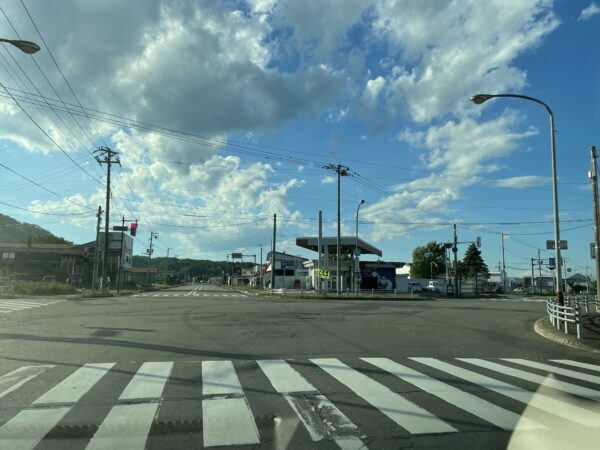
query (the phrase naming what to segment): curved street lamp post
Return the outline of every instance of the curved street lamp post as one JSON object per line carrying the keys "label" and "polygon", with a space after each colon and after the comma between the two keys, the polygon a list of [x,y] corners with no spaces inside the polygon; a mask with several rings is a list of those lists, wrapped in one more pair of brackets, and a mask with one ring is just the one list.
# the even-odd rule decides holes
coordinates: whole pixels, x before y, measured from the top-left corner
{"label": "curved street lamp post", "polygon": [[563,292],[561,268],[562,262],[561,258],[560,243],[559,211],[558,202],[557,176],[556,163],[555,129],[554,116],[552,111],[548,105],[542,101],[533,97],[517,94],[478,94],[471,97],[470,101],[477,105],[479,105],[492,98],[499,97],[507,97],[523,99],[534,102],[543,106],[549,114],[550,118],[551,138],[551,153],[552,173],[553,195],[554,231],[556,266],[556,300],[561,306],[563,303]]}
{"label": "curved street lamp post", "polygon": [[27,54],[32,54],[38,52],[41,48],[36,44],[30,41],[18,40],[12,40],[0,38],[0,42],[8,43],[18,48],[22,51]]}
{"label": "curved street lamp post", "polygon": [[[354,256],[354,261],[359,257],[358,242],[358,219],[360,207],[365,203],[365,200],[361,200],[358,205],[356,215],[356,236]],[[354,290],[357,295],[360,286],[359,285],[359,271],[358,271],[355,263],[353,280],[354,284]]]}

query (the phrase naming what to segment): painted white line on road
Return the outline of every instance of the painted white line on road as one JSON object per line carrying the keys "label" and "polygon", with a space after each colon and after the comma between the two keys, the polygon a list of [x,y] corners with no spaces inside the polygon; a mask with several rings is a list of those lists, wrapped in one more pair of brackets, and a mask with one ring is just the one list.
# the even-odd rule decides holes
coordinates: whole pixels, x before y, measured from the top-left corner
{"label": "painted white line on road", "polygon": [[576,361],[570,360],[559,359],[557,360],[552,360],[552,362],[554,362],[562,364],[569,365],[595,371],[600,371],[600,366],[592,364],[584,363]]}
{"label": "painted white line on road", "polygon": [[31,366],[21,367],[0,377],[0,398],[1,398],[14,391],[27,382],[44,372],[46,369],[54,367],[53,365],[43,365],[39,366]]}
{"label": "painted white line on road", "polygon": [[173,366],[173,362],[144,362],[138,371],[119,397],[120,400],[145,399],[157,399],[161,397],[165,385],[171,372]]}
{"label": "painted white line on road", "polygon": [[243,390],[231,361],[203,361],[202,367],[203,395],[219,395],[234,394],[243,395]]}
{"label": "painted white line on road", "polygon": [[329,401],[324,395],[320,394],[314,386],[308,382],[284,360],[257,360],[258,364],[278,393],[282,393],[307,430],[313,441],[318,441],[326,438],[333,439],[341,449],[352,449],[367,448],[358,437],[360,433],[356,425]]}
{"label": "painted white line on road", "polygon": [[284,360],[257,360],[257,363],[261,369],[265,374],[277,392],[281,393],[300,392],[313,392],[318,390],[307,381],[294,369]]}
{"label": "painted white line on road", "polygon": [[[485,360],[470,358],[456,358],[459,360],[507,375],[517,378],[536,383],[541,385],[544,381],[546,377],[541,375],[531,373],[510,367]],[[555,389],[558,389],[568,393],[588,398],[595,401],[600,401],[600,392],[592,389],[566,382],[559,380],[554,380],[551,386]]]}
{"label": "painted white line on road", "polygon": [[44,306],[47,304],[41,303],[28,302],[14,301],[10,301],[2,300],[1,302],[0,300],[0,305],[16,306],[29,307],[37,307]]}
{"label": "painted white line on road", "polygon": [[69,411],[71,407],[56,407],[58,408],[38,409],[27,409],[19,413],[0,428],[0,446],[5,449],[16,450],[32,450],[43,438]]}
{"label": "painted white line on road", "polygon": [[544,429],[547,428],[527,418],[523,418],[520,424],[520,415],[495,405],[481,398],[419,372],[386,358],[360,358],[377,367],[390,373],[422,390],[431,394],[490,423],[508,431],[513,431],[519,422],[519,429]]}
{"label": "painted white line on road", "polygon": [[224,398],[203,400],[202,404],[203,422],[203,441],[205,447],[258,444],[260,441],[258,431],[251,411],[245,397],[237,398]]}
{"label": "painted white line on road", "polygon": [[260,442],[258,431],[250,408],[245,397],[233,365],[232,361],[203,361],[202,368],[203,396],[213,396],[202,400],[203,422],[203,438],[205,447],[228,445],[256,444]]}
{"label": "painted white line on road", "polygon": [[158,409],[158,403],[139,403],[141,404],[118,405],[113,407],[100,426],[89,443],[86,449],[91,450],[112,450],[116,449],[141,450],[145,448],[148,435]]}
{"label": "painted white line on road", "polygon": [[565,376],[593,383],[600,384],[600,377],[598,376],[583,373],[550,365],[522,359],[501,358],[505,361],[511,362],[533,368],[538,369]]}
{"label": "painted white line on road", "polygon": [[518,386],[503,382],[469,370],[443,362],[433,358],[409,358],[415,361],[429,366],[459,378],[463,379],[510,398],[522,403],[538,408],[548,413],[562,417],[585,426],[596,427],[600,421],[600,414],[595,413],[590,410],[583,408],[540,394],[524,389]]}
{"label": "painted white line on road", "polygon": [[86,364],[78,369],[68,377],[36,400],[34,404],[71,403],[75,403],[114,366],[115,363],[94,363],[90,364]]}
{"label": "painted white line on road", "polygon": [[415,404],[376,381],[353,369],[336,359],[332,358],[311,359],[311,361],[383,413],[396,423],[413,434],[455,432],[457,430],[428,411]]}

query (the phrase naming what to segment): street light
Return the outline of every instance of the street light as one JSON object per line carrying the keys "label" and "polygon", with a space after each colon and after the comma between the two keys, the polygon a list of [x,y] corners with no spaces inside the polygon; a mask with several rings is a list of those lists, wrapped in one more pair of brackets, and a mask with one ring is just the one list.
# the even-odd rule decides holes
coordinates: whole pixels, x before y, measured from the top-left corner
{"label": "street light", "polygon": [[27,54],[32,54],[38,52],[41,48],[36,44],[30,41],[18,40],[11,40],[0,38],[0,42],[8,43],[16,47],[22,51]]}
{"label": "street light", "polygon": [[433,267],[434,265],[437,269],[438,265],[434,262],[432,261],[430,264],[430,280],[433,280]]}
{"label": "street light", "polygon": [[555,133],[554,114],[548,105],[541,100],[528,96],[517,94],[478,94],[471,97],[470,101],[477,105],[479,105],[492,98],[497,97],[507,97],[518,98],[534,102],[540,104],[546,109],[550,117],[551,139],[551,154],[552,172],[553,194],[554,233],[555,243],[556,271],[556,278],[557,282],[556,293],[556,300],[561,306],[563,303],[563,293],[561,267],[562,262],[560,248],[560,236],[559,217],[556,158]]}
{"label": "street light", "polygon": [[[358,219],[360,207],[365,203],[365,200],[360,200],[360,201],[357,208],[356,217],[356,234],[355,249],[354,254],[355,262],[358,257],[359,253],[358,246]],[[358,293],[358,272],[356,266],[356,262],[354,267],[355,271],[353,280],[354,282],[355,293]]]}

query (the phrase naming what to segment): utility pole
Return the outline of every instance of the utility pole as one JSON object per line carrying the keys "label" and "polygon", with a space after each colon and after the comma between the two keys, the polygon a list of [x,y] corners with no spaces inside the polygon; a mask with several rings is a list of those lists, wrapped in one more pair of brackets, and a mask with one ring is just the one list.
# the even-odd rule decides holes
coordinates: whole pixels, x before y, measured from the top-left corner
{"label": "utility pole", "polygon": [[317,284],[316,288],[317,292],[321,292],[322,288],[322,282],[320,276],[321,276],[322,254],[322,212],[323,211],[319,210],[318,221],[318,249],[317,272]]}
{"label": "utility pole", "polygon": [[167,268],[167,272],[168,280],[169,280],[173,277],[171,277],[169,272],[170,272],[169,256],[170,252],[173,248],[167,248],[166,263]]}
{"label": "utility pole", "polygon": [[102,209],[100,205],[98,208],[97,216],[96,239],[95,246],[93,267],[92,282],[92,291],[96,290],[96,286],[98,275],[98,270],[100,254],[99,241],[100,237],[100,233],[102,214]]}
{"label": "utility pole", "polygon": [[541,258],[540,251],[538,248],[538,271],[539,275],[538,282],[540,292],[538,293],[542,294],[542,276],[541,267],[542,263]]}
{"label": "utility pole", "polygon": [[457,229],[456,224],[453,224],[454,235],[453,236],[453,245],[452,250],[454,254],[454,265],[455,271],[454,290],[453,295],[456,297],[460,296],[459,295],[458,280],[458,267],[457,254],[458,250],[457,245],[458,245],[457,236]]}
{"label": "utility pole", "polygon": [[149,247],[147,252],[148,256],[147,265],[147,282],[149,286],[150,284],[150,269],[151,257],[153,252],[152,243],[153,245],[153,240],[154,238],[158,238],[159,233],[151,231],[150,234],[150,242]]}
{"label": "utility pole", "polygon": [[532,293],[535,293],[535,289],[534,274],[534,262],[535,258],[531,258],[531,277],[532,289]]}
{"label": "utility pole", "polygon": [[503,287],[503,291],[505,294],[507,289],[506,276],[506,268],[505,259],[504,238],[504,233],[501,233],[502,254],[502,275]]}
{"label": "utility pole", "polygon": [[259,285],[261,289],[264,289],[264,285],[263,268],[263,244],[259,244],[260,248],[260,257],[259,276]]}
{"label": "utility pole", "polygon": [[590,151],[591,165],[591,169],[589,173],[589,177],[592,181],[593,205],[594,231],[594,236],[595,248],[594,252],[596,267],[596,294],[597,304],[600,304],[600,241],[599,207],[598,200],[598,173],[596,160],[597,158],[596,150],[595,146],[592,146]]}
{"label": "utility pole", "polygon": [[341,246],[340,242],[341,238],[341,220],[340,216],[341,210],[340,200],[341,182],[341,176],[349,176],[349,168],[338,164],[337,165],[329,164],[323,167],[337,173],[337,237],[336,244],[337,248],[336,253],[336,291],[339,296],[341,292],[341,282],[342,278],[341,271]]}
{"label": "utility pole", "polygon": [[111,178],[111,166],[114,162],[120,166],[120,162],[118,152],[114,151],[107,147],[100,147],[94,151],[95,158],[100,165],[107,164],[106,202],[105,213],[104,250],[102,264],[102,289],[106,289],[107,265],[107,261],[109,245],[109,228],[110,206],[110,198],[111,192],[110,188]]}
{"label": "utility pole", "polygon": [[273,216],[273,236],[272,241],[271,264],[271,277],[270,284],[271,290],[273,290],[275,286],[274,287],[275,277],[275,266],[276,238],[276,227],[277,219],[276,212]]}

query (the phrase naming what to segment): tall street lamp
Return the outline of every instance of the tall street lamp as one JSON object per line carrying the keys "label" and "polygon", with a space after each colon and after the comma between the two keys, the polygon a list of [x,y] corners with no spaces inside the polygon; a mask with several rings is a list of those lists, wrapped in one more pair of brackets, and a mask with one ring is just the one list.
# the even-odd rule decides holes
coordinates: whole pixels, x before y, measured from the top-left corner
{"label": "tall street lamp", "polygon": [[8,43],[18,48],[25,53],[30,54],[37,53],[41,48],[36,44],[32,42],[28,41],[20,40],[12,40],[0,38],[0,42]]}
{"label": "tall street lamp", "polygon": [[[356,215],[356,235],[354,255],[354,260],[356,261],[359,257],[358,238],[358,219],[360,207],[365,203],[365,200],[360,200],[357,208]],[[354,280],[353,278],[354,283],[355,293],[358,293],[359,286],[358,285],[359,272],[357,266],[355,261],[354,272]]]}
{"label": "tall street lamp", "polygon": [[559,304],[563,305],[563,293],[561,267],[562,264],[560,246],[560,239],[559,216],[557,179],[556,162],[555,131],[554,115],[549,106],[541,100],[528,96],[516,94],[478,94],[471,97],[470,101],[477,105],[479,105],[492,98],[499,97],[507,97],[518,98],[534,102],[543,106],[548,112],[550,117],[551,139],[551,154],[552,172],[553,194],[554,233],[555,243],[556,271],[556,299]]}

